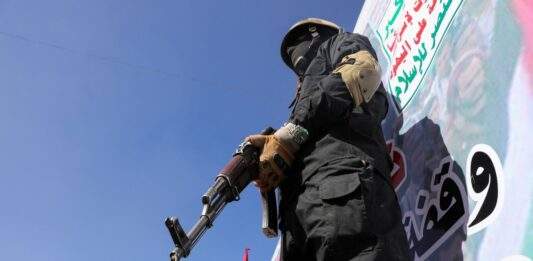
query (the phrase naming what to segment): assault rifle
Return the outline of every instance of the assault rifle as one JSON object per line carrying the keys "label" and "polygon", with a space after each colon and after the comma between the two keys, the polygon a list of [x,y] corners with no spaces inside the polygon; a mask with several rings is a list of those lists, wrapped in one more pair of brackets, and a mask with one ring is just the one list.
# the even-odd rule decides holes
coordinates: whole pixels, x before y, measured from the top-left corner
{"label": "assault rifle", "polygon": [[[183,257],[187,257],[192,249],[204,233],[213,226],[214,221],[228,203],[239,200],[239,196],[242,191],[258,174],[258,166],[260,150],[248,142],[243,142],[238,148],[233,157],[225,166],[216,177],[214,183],[201,198],[203,206],[200,218],[187,234],[185,232],[176,217],[169,217],[165,220],[165,224],[169,231],[175,246],[174,250],[170,254],[171,261],[177,261]],[[277,205],[275,191],[272,190],[267,193],[261,193],[262,209],[262,230],[266,237],[276,237],[278,232],[277,221]],[[261,133],[265,135],[272,134],[275,130],[271,127],[269,127]]]}

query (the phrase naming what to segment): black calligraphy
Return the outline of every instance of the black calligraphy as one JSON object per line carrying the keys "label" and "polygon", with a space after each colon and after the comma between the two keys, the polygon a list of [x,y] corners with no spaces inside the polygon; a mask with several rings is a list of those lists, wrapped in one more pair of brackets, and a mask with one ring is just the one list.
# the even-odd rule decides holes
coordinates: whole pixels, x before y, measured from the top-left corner
{"label": "black calligraphy", "polygon": [[473,234],[485,228],[498,214],[503,202],[503,169],[500,161],[495,151],[490,146],[483,144],[479,144],[474,146],[469,155],[467,162],[467,177],[468,191],[470,196],[476,204],[468,222],[468,233]]}
{"label": "black calligraphy", "polygon": [[414,211],[407,211],[404,215],[403,222],[411,251],[415,260],[425,260],[454,233],[465,224],[467,213],[466,193],[464,184],[459,177],[453,170],[454,162],[450,156],[443,158],[440,164],[433,173],[429,191],[423,189],[419,191]]}

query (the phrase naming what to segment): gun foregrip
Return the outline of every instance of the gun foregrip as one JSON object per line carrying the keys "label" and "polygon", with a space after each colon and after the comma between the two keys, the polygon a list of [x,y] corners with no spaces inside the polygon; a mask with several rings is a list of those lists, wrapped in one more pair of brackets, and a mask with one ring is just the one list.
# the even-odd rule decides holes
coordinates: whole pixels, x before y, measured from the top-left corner
{"label": "gun foregrip", "polygon": [[[274,188],[268,192],[263,192],[259,194],[261,194],[262,214],[262,231],[265,236],[269,238],[276,237],[278,234],[277,205],[276,192]],[[273,134],[275,131],[275,129],[271,127],[267,127],[261,134],[266,135]]]}
{"label": "gun foregrip", "polygon": [[269,238],[276,237],[278,234],[277,206],[277,202],[275,189],[270,190],[272,191],[266,192],[261,192],[262,212],[262,231],[265,236]]}

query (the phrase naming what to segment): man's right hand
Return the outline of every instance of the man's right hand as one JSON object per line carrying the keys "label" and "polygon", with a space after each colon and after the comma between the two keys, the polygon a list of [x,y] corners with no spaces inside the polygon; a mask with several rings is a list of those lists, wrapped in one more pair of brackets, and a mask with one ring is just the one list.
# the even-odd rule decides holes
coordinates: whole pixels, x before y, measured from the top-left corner
{"label": "man's right hand", "polygon": [[299,149],[302,144],[306,141],[309,135],[308,131],[304,128],[293,123],[289,122],[279,129],[272,135],[254,135],[248,136],[245,140],[251,143],[262,151],[259,158],[259,173],[257,178],[255,181],[261,192],[266,192],[278,186],[283,179],[286,171],[290,168],[294,160],[295,154]]}
{"label": "man's right hand", "polygon": [[278,186],[283,179],[284,173],[291,165],[294,159],[294,148],[280,140],[276,135],[252,135],[244,139],[261,150],[259,161],[259,171],[258,176],[254,181],[261,192],[267,192]]}

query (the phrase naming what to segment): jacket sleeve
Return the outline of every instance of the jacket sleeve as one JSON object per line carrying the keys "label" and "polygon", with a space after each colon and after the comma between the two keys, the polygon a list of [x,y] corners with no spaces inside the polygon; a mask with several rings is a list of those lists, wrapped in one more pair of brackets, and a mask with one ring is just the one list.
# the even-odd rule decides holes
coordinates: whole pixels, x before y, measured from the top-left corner
{"label": "jacket sleeve", "polygon": [[326,129],[329,126],[341,123],[347,120],[353,108],[353,100],[347,88],[340,75],[331,73],[343,56],[363,50],[370,50],[374,56],[374,51],[368,42],[367,46],[359,37],[363,36],[348,33],[344,33],[333,38],[327,41],[320,46],[316,56],[311,63],[306,73],[292,113],[289,121],[306,128],[311,136],[315,135]]}

